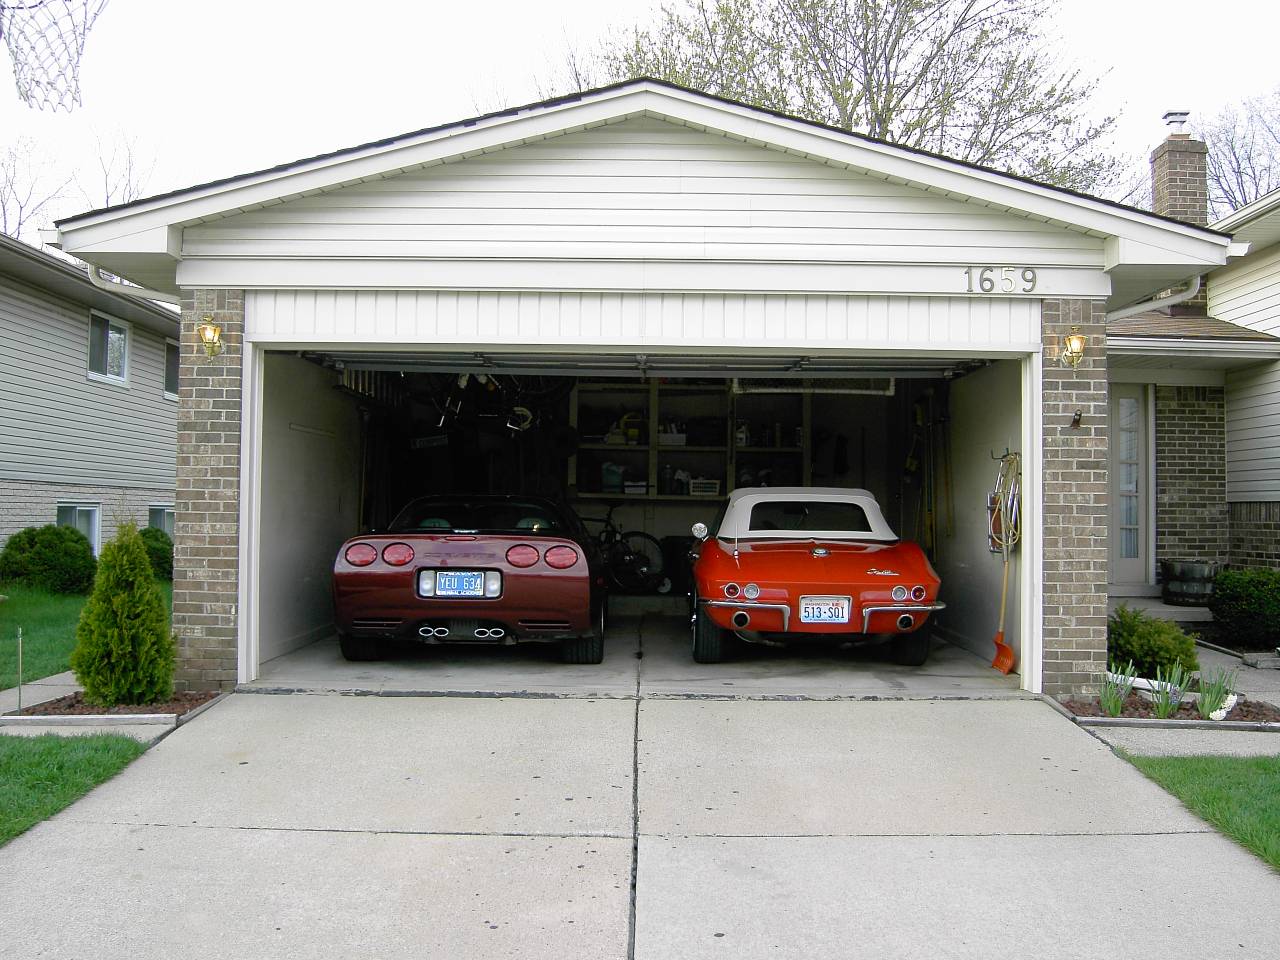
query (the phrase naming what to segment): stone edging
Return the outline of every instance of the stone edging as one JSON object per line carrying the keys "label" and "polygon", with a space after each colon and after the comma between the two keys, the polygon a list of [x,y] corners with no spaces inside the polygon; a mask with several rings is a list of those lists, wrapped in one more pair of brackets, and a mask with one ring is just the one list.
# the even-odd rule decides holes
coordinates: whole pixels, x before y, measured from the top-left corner
{"label": "stone edging", "polygon": [[68,715],[0,715],[0,726],[65,726],[69,727],[95,726],[163,725],[173,728],[183,725],[224,699],[228,694],[224,692],[185,714],[164,713],[158,714],[90,714]]}

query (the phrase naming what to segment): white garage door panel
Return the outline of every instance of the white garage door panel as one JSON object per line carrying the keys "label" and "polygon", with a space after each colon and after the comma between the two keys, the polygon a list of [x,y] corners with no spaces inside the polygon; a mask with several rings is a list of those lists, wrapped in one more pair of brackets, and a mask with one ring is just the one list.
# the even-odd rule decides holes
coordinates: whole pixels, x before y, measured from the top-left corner
{"label": "white garage door panel", "polygon": [[321,344],[460,344],[494,346],[505,344],[564,344],[669,347],[736,345],[797,348],[932,349],[995,353],[1036,350],[1040,340],[1040,301],[1028,299],[793,295],[669,294],[395,291],[296,291],[246,291],[247,338],[262,342]]}

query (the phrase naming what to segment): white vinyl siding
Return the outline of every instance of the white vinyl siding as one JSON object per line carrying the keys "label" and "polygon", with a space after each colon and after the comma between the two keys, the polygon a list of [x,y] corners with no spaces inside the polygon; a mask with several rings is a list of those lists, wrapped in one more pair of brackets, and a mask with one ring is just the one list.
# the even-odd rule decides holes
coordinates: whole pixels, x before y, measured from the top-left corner
{"label": "white vinyl siding", "polygon": [[1007,264],[1010,250],[1017,250],[1022,264],[1099,268],[1103,263],[1102,239],[1041,221],[983,207],[792,155],[650,118],[637,118],[339,189],[184,227],[183,258],[335,257],[340,258],[639,259]]}
{"label": "white vinyl siding", "polygon": [[176,405],[164,398],[165,340],[136,325],[129,327],[129,390],[121,389],[118,384],[88,377],[90,310],[2,278],[0,282],[0,411],[0,478],[51,483],[172,489],[175,483]]}
{"label": "white vinyl siding", "polygon": [[[1227,480],[1229,502],[1280,501],[1280,362],[1273,361],[1226,373]],[[1280,337],[1280,245],[1263,251],[1212,274],[1208,286],[1210,315]]]}
{"label": "white vinyl siding", "polygon": [[685,349],[696,346],[789,347],[800,349],[939,349],[984,354],[1037,350],[1040,340],[1040,301],[1032,300],[957,298],[699,294],[467,293],[423,291],[247,291],[246,296],[246,335],[250,340],[300,343],[500,345],[504,344],[593,345],[625,349],[628,345]]}

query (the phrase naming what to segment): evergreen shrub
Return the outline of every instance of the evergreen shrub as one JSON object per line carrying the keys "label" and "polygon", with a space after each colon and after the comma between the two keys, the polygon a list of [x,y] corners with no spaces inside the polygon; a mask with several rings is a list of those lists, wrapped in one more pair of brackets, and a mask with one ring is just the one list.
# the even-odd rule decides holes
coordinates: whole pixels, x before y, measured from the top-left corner
{"label": "evergreen shrub", "polygon": [[56,593],[86,593],[93,584],[96,566],[90,541],[76,528],[51,524],[40,527],[28,527],[11,535],[0,552],[0,581],[15,582]]}
{"label": "evergreen shrub", "polygon": [[1184,631],[1174,623],[1153,617],[1144,612],[1122,605],[1108,618],[1108,663],[1126,663],[1131,661],[1139,677],[1154,678],[1157,670],[1167,671],[1177,664],[1189,672],[1199,669],[1194,637]]}
{"label": "evergreen shrub", "polygon": [[81,614],[76,635],[77,644],[71,655],[70,663],[87,701],[105,706],[154,703],[172,697],[175,645],[169,631],[167,612],[142,538],[132,524],[123,524],[114,539],[103,548],[93,590]]}
{"label": "evergreen shrub", "polygon": [[1223,571],[1215,580],[1208,606],[1226,642],[1247,649],[1267,649],[1280,645],[1280,570],[1261,569],[1235,569]]}
{"label": "evergreen shrub", "polygon": [[140,529],[139,534],[142,539],[155,575],[158,580],[172,581],[173,577],[173,555],[174,549],[172,540],[165,531],[154,527]]}

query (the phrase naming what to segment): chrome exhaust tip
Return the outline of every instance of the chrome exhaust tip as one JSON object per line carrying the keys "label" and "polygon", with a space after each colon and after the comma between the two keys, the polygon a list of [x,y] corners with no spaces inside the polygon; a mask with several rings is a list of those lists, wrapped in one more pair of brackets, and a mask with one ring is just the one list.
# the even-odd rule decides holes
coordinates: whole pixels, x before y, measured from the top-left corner
{"label": "chrome exhaust tip", "polygon": [[421,637],[426,638],[440,638],[447,637],[450,631],[448,627],[438,626],[434,627],[430,626],[424,626],[419,628],[418,632]]}
{"label": "chrome exhaust tip", "polygon": [[898,628],[903,631],[911,629],[914,625],[914,617],[910,614],[902,614],[897,621]]}
{"label": "chrome exhaust tip", "polygon": [[474,630],[474,637],[481,639],[488,639],[491,634],[490,628],[479,627]]}
{"label": "chrome exhaust tip", "polygon": [[505,629],[501,627],[494,627],[489,630],[489,637],[492,639],[499,639],[505,636]]}
{"label": "chrome exhaust tip", "polygon": [[750,616],[744,611],[739,610],[733,614],[732,619],[734,626],[740,629],[746,628],[750,622]]}

